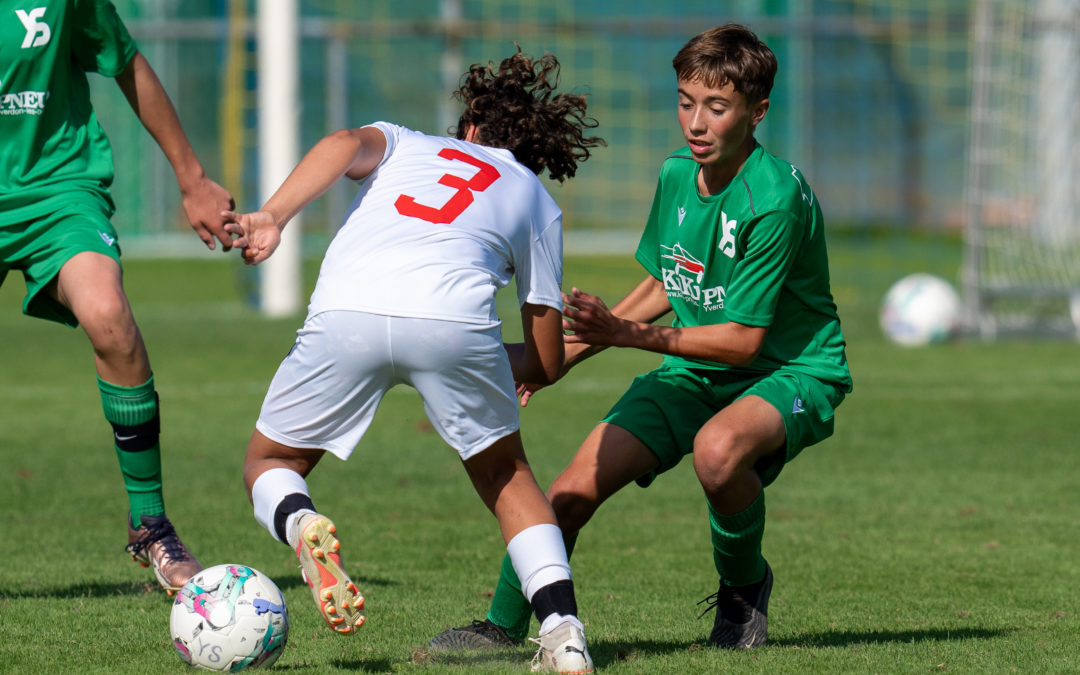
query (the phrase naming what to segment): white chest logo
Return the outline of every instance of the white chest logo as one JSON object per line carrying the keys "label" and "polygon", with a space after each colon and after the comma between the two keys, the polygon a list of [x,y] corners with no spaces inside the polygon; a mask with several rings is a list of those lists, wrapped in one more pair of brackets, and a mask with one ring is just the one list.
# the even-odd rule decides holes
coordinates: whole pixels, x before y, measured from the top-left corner
{"label": "white chest logo", "polygon": [[677,209],[678,225],[681,226],[686,215],[686,209],[680,205]]}
{"label": "white chest logo", "polygon": [[735,253],[735,238],[734,231],[738,222],[728,218],[727,214],[721,211],[722,221],[722,236],[718,246],[719,250],[730,258],[733,258]]}
{"label": "white chest logo", "polygon": [[28,12],[20,9],[15,11],[26,30],[26,34],[21,45],[22,49],[37,47],[47,44],[51,38],[51,31],[49,25],[39,21],[46,11],[46,7],[40,7],[32,9]]}

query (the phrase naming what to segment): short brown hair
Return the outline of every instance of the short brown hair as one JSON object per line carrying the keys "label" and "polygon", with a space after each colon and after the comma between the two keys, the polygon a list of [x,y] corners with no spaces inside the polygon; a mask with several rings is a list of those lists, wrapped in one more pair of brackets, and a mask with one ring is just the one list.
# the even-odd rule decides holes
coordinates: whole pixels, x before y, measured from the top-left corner
{"label": "short brown hair", "polygon": [[554,54],[546,54],[535,61],[522,53],[520,46],[515,54],[503,60],[497,68],[492,64],[473,64],[462,78],[461,87],[452,95],[466,105],[455,133],[462,140],[469,125],[476,127],[476,139],[479,144],[510,150],[517,161],[539,175],[546,168],[551,178],[560,182],[575,175],[577,165],[590,157],[590,148],[607,143],[600,137],[585,137],[585,130],[598,126],[597,121],[586,114],[587,104],[585,96],[556,92],[560,65]]}
{"label": "short brown hair", "polygon": [[689,40],[673,59],[673,66],[679,81],[699,81],[711,88],[721,88],[730,82],[735,90],[743,94],[751,104],[769,98],[777,69],[777,61],[773,51],[750,30],[740,24],[726,24],[703,32]]}

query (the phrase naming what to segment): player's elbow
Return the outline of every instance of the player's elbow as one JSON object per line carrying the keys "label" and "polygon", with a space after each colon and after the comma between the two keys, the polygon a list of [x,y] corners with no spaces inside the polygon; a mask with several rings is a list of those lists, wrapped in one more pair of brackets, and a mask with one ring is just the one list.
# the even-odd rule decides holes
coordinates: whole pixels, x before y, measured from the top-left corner
{"label": "player's elbow", "polygon": [[521,373],[516,374],[515,379],[522,382],[546,386],[552,384],[559,379],[561,371],[561,359],[550,358],[552,359],[538,359],[533,362],[526,364]]}
{"label": "player's elbow", "polygon": [[757,358],[760,348],[752,350],[748,350],[740,349],[733,352],[731,356],[727,359],[729,365],[740,367],[749,365]]}
{"label": "player's elbow", "polygon": [[763,346],[767,328],[763,327],[757,327],[743,326],[739,324],[730,324],[736,328],[735,339],[730,342],[730,352],[726,360],[731,366],[745,366],[755,362]]}
{"label": "player's elbow", "polygon": [[536,384],[546,385],[550,385],[554,383],[559,379],[560,373],[560,369],[556,367],[545,366],[537,369],[537,376],[530,381]]}

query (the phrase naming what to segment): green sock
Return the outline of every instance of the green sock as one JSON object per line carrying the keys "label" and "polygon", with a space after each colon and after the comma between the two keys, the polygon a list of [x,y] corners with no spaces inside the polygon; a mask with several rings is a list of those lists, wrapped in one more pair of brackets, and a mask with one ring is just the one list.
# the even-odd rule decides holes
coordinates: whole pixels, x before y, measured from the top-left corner
{"label": "green sock", "polygon": [[112,425],[114,432],[114,444],[128,497],[132,527],[139,527],[141,515],[164,515],[159,434],[159,417],[157,396],[152,375],[147,382],[136,387],[125,387],[106,382],[99,377],[98,382],[105,418]]}
{"label": "green sock", "polygon": [[[502,563],[499,581],[486,618],[496,624],[504,628],[510,637],[517,640],[523,640],[527,637],[533,612],[531,605],[522,592],[521,586],[508,553]],[[577,540],[577,534],[565,540],[568,559]]]}
{"label": "green sock", "polygon": [[743,511],[729,515],[717,514],[709,504],[709,512],[714,562],[720,579],[730,586],[742,586],[756,583],[765,577],[766,563],[761,551],[761,545],[765,524],[765,508],[764,491]]}

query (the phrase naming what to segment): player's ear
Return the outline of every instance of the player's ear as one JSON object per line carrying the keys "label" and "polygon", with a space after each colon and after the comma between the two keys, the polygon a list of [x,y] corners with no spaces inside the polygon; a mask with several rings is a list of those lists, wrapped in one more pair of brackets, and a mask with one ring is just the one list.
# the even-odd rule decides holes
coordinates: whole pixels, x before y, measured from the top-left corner
{"label": "player's ear", "polygon": [[476,142],[477,136],[477,127],[470,123],[465,125],[465,132],[463,140],[470,142]]}
{"label": "player's ear", "polygon": [[751,125],[756,126],[763,120],[770,105],[770,100],[766,98],[753,105],[751,109]]}

